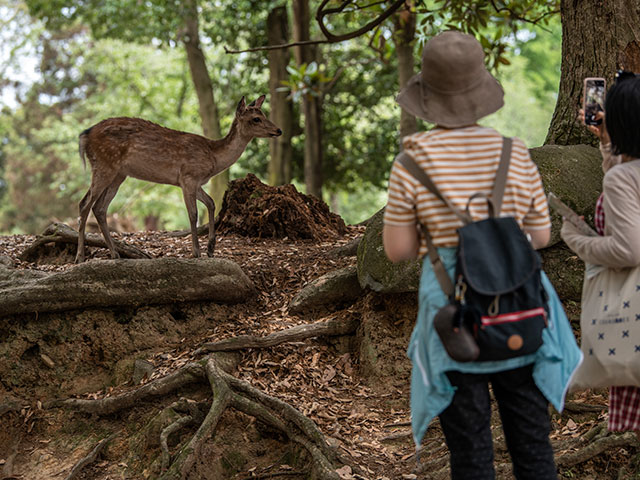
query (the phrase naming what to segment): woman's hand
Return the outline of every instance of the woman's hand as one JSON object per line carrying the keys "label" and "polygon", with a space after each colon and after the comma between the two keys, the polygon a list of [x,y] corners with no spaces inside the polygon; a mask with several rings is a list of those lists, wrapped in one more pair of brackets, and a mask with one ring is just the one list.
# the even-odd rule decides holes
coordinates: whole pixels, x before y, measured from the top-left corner
{"label": "woman's hand", "polygon": [[610,143],[610,139],[608,133],[606,129],[604,120],[605,116],[604,112],[601,111],[596,113],[596,119],[603,121],[598,125],[586,125],[585,122],[584,110],[580,108],[578,118],[582,124],[586,126],[589,131],[595,135],[600,140],[601,144],[605,145]]}

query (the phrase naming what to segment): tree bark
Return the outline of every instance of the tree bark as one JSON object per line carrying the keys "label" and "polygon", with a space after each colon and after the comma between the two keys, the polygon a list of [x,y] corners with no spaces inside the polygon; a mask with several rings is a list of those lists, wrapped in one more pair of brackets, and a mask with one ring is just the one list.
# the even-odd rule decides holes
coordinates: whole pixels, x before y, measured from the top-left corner
{"label": "tree bark", "polygon": [[[222,137],[217,105],[215,101],[212,83],[208,72],[205,56],[200,44],[198,15],[197,8],[197,0],[187,0],[185,7],[186,11],[185,20],[185,33],[183,38],[192,79],[198,98],[200,118],[204,136],[211,139],[218,139]],[[210,194],[215,203],[217,213],[221,209],[223,196],[229,181],[229,169],[217,174],[211,181],[210,188]]]}
{"label": "tree bark", "polygon": [[[322,187],[323,183],[322,166],[323,159],[322,138],[322,109],[320,97],[308,94],[303,96],[303,110],[305,121],[304,129],[305,137],[304,172],[306,193],[322,199]],[[308,0],[293,0],[294,24],[294,41],[298,42],[310,40],[310,13]],[[301,45],[294,48],[297,65],[308,64],[316,60],[316,52],[312,45]]]}
{"label": "tree bark", "polygon": [[[395,45],[398,62],[398,75],[399,91],[403,88],[414,74],[414,49],[416,25],[416,14],[407,8],[394,16],[394,33],[393,38]],[[407,136],[418,131],[418,126],[416,118],[412,114],[401,108],[399,142],[401,150],[402,148],[402,139]]]}
{"label": "tree bark", "polygon": [[[287,67],[289,62],[290,55],[287,49],[269,51],[268,55],[270,75],[269,82],[271,104],[270,119],[283,130],[283,135],[270,140],[269,184],[275,186],[290,183],[292,178],[291,167],[293,151],[291,141],[294,129],[293,114],[293,105],[286,92],[277,90],[288,77]],[[288,16],[286,6],[279,6],[270,11],[267,19],[268,41],[270,45],[288,43],[289,36]]]}
{"label": "tree bark", "polygon": [[144,305],[191,301],[208,301],[226,303],[240,303],[246,301],[255,291],[254,286],[238,265],[228,260],[208,258],[204,259],[182,259],[165,257],[151,260],[107,260],[80,264],[66,271],[57,273],[34,272],[27,275],[18,275],[21,271],[0,265],[0,297],[2,301],[0,316],[37,312],[62,311],[77,309],[123,307],[136,307]]}
{"label": "tree bark", "polygon": [[562,145],[581,144],[592,144],[597,140],[577,120],[578,110],[582,107],[583,89],[583,78],[588,77],[605,77],[608,87],[613,83],[615,71],[619,68],[640,72],[640,3],[636,0],[561,0],[562,34],[562,52],[561,75],[558,99],[545,143]]}

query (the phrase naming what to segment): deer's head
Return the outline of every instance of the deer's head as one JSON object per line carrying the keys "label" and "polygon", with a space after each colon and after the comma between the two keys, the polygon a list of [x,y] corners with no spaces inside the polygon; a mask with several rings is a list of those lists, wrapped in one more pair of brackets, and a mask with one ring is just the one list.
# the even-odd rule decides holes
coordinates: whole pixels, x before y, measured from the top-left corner
{"label": "deer's head", "polygon": [[244,95],[236,107],[236,116],[241,134],[253,137],[265,138],[272,137],[276,137],[282,135],[282,130],[267,118],[261,110],[261,107],[265,99],[265,95],[261,95],[259,98],[247,105],[246,105]]}

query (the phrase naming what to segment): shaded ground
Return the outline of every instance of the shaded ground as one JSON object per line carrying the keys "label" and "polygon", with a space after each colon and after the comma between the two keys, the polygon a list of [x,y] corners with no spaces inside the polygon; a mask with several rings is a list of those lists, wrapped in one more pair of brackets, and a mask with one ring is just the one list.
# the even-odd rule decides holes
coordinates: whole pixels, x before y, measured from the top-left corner
{"label": "shaded ground", "polygon": [[[16,479],[65,479],[75,463],[111,432],[121,432],[94,463],[77,478],[100,480],[155,478],[153,462],[158,462],[158,426],[152,421],[163,408],[182,397],[198,403],[211,397],[208,388],[190,388],[154,401],[147,401],[121,413],[100,417],[40,407],[53,397],[74,395],[84,398],[97,398],[134,388],[131,379],[134,359],[146,359],[154,370],[142,383],[161,377],[198,357],[196,351],[200,344],[244,334],[264,335],[299,324],[354,315],[362,320],[358,335],[327,340],[314,339],[263,349],[241,351],[237,375],[261,390],[291,404],[315,421],[334,447],[356,468],[358,473],[344,478],[384,479],[443,478],[435,473],[448,463],[447,453],[437,421],[428,431],[420,458],[424,473],[416,474],[415,449],[408,430],[409,366],[405,353],[415,314],[415,295],[366,295],[351,306],[337,306],[300,316],[288,313],[289,301],[303,286],[326,272],[355,264],[355,257],[334,257],[327,253],[361,235],[365,227],[345,227],[345,234],[320,235],[326,240],[304,240],[287,232],[286,239],[250,238],[227,233],[218,238],[216,255],[237,262],[258,288],[258,296],[245,305],[177,304],[132,310],[90,311],[0,319],[0,332],[5,348],[0,367],[0,396],[13,395],[22,408],[0,416],[0,473],[11,461]],[[189,479],[307,478],[305,452],[284,441],[279,433],[240,413],[227,412]],[[572,394],[573,410],[553,415],[552,438],[557,449],[590,430],[606,417],[607,391]],[[580,465],[561,469],[562,478],[599,479],[638,478],[632,474],[637,448],[613,448]],[[155,256],[190,257],[190,238],[176,238],[165,232],[113,235]],[[19,262],[18,255],[34,240],[33,236],[0,237],[0,256],[9,256],[18,268],[50,271],[71,268],[74,252],[51,251],[54,264]],[[497,464],[508,462],[497,416],[494,420]],[[194,433],[188,427],[170,437],[169,448],[173,448]],[[91,262],[109,257],[106,249],[90,249]],[[576,303],[568,302],[569,313],[576,319]],[[577,411],[580,404],[594,406],[587,413]],[[513,478],[500,469],[499,478]],[[49,367],[43,355],[54,363]]]}

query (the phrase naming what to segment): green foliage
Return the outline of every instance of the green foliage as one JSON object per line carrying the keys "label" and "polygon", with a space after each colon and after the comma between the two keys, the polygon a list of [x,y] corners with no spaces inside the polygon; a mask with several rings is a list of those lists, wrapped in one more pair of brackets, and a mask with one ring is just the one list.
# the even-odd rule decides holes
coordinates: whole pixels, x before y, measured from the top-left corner
{"label": "green foliage", "polygon": [[510,61],[507,54],[509,47],[508,40],[520,30],[534,23],[544,26],[560,11],[560,0],[495,0],[491,2],[484,0],[419,0],[416,7],[419,17],[417,36],[421,45],[434,35],[444,30],[453,29],[474,35],[482,45],[486,55],[486,61],[489,68],[495,70],[501,65],[509,65]]}
{"label": "green foliage", "polygon": [[302,96],[318,97],[322,96],[324,85],[332,80],[324,74],[324,65],[319,67],[316,62],[312,62],[308,64],[304,63],[297,68],[291,64],[286,68],[290,75],[289,80],[282,82],[283,86],[278,90],[289,91],[294,102],[299,102]]}

